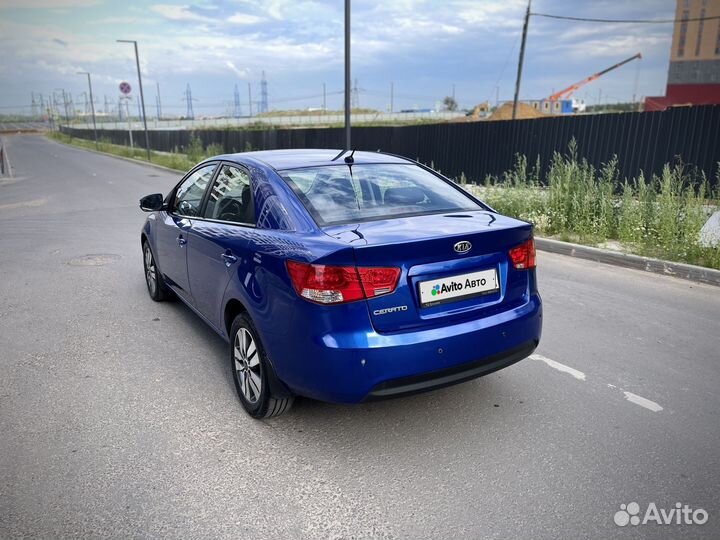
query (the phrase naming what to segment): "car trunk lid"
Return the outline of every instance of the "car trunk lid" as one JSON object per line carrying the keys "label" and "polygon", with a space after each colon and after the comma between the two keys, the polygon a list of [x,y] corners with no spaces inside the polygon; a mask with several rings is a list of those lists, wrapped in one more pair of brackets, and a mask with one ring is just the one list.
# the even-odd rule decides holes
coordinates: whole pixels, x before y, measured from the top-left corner
{"label": "car trunk lid", "polygon": [[484,317],[523,303],[528,287],[527,271],[515,270],[508,258],[508,251],[532,237],[532,226],[528,223],[486,211],[415,216],[327,227],[326,233],[353,246],[357,266],[394,266],[402,269],[398,286],[393,293],[366,300],[373,325],[378,332],[396,332],[424,326],[438,326],[466,319]]}

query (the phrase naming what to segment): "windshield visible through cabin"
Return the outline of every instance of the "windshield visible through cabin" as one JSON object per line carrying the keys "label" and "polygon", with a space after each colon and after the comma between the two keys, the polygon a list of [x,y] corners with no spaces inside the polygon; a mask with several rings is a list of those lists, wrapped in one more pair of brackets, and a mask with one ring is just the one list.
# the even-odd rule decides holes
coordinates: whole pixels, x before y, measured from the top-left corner
{"label": "windshield visible through cabin", "polygon": [[405,216],[485,209],[462,192],[445,181],[420,167],[412,164],[340,164],[328,166],[281,171],[280,175],[294,191],[319,225],[324,226],[349,222],[374,220]]}

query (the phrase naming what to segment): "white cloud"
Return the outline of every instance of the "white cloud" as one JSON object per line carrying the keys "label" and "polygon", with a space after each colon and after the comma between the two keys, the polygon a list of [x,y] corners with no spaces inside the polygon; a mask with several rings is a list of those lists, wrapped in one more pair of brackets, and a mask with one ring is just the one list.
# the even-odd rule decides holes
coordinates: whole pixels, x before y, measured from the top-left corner
{"label": "white cloud", "polygon": [[245,68],[246,69],[238,69],[232,61],[228,60],[225,64],[234,73],[240,78],[246,78],[249,74],[249,70]]}
{"label": "white cloud", "polygon": [[[477,1],[468,1],[458,2],[455,8],[460,19],[466,21],[466,23],[474,25],[490,22],[494,25],[505,23],[502,16],[512,13],[524,15],[524,9],[527,5],[526,0],[497,0],[477,2]],[[512,24],[517,24],[517,21],[513,20]]]}
{"label": "white cloud", "polygon": [[149,19],[131,16],[112,16],[92,21],[93,24],[103,24],[107,25],[124,24],[141,24],[150,23]]}
{"label": "white cloud", "polygon": [[[189,82],[205,104],[223,91],[214,89],[241,79],[256,83],[261,70],[266,70],[272,85],[271,100],[326,81],[330,89],[340,84],[342,74],[343,26],[343,2],[324,0],[206,0],[200,4],[189,0],[153,0],[158,3],[144,7],[134,0],[127,0],[127,9],[83,16],[83,12],[69,9],[67,16],[53,12],[52,22],[28,24],[27,17],[4,12],[0,20],[1,47],[10,53],[0,56],[1,71],[17,73],[12,84],[37,90],[81,84],[74,71],[90,70],[101,91],[116,93],[116,77],[135,77],[133,47],[115,44],[114,37],[125,37],[139,41],[143,76],[167,85],[167,92],[182,93],[172,87]],[[369,95],[392,75],[398,87],[428,87],[422,95],[433,94],[433,88],[458,82],[458,93],[483,91],[502,76],[502,94],[514,79],[514,65],[527,0],[353,0],[352,38],[353,68]],[[529,37],[523,93],[542,95],[561,82],[574,80],[641,50],[645,56],[643,76],[656,94],[664,87],[670,36],[668,28],[603,25],[582,25],[533,19]],[[0,0],[3,7],[13,4],[26,7],[88,5],[96,0]],[[603,92],[612,93],[612,77],[603,78]],[[616,73],[632,79],[632,71],[625,69]],[[546,11],[557,11],[548,4]]]}
{"label": "white cloud", "polygon": [[190,10],[190,6],[184,5],[185,6],[165,4],[150,5],[150,9],[155,12],[170,20],[177,21],[187,21],[206,22],[211,20],[210,18],[194,13]]}
{"label": "white cloud", "polygon": [[64,8],[71,7],[85,7],[98,4],[100,0],[3,0],[0,4],[0,9],[21,9],[19,8],[32,9]]}
{"label": "white cloud", "polygon": [[234,24],[247,25],[251,24],[255,24],[264,20],[263,18],[253,15],[241,13],[236,13],[227,19],[227,22]]}

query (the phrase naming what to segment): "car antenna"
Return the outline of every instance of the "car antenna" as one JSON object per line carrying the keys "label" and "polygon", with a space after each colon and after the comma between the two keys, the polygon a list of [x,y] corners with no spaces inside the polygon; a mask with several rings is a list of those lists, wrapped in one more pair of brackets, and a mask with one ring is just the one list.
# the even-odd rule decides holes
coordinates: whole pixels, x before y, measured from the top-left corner
{"label": "car antenna", "polygon": [[341,157],[343,154],[347,152],[347,149],[343,149],[340,153],[330,160],[333,161],[334,161]]}
{"label": "car antenna", "polygon": [[349,164],[355,163],[354,162],[354,158],[353,158],[355,150],[356,149],[353,149],[350,155],[344,158],[344,161]]}

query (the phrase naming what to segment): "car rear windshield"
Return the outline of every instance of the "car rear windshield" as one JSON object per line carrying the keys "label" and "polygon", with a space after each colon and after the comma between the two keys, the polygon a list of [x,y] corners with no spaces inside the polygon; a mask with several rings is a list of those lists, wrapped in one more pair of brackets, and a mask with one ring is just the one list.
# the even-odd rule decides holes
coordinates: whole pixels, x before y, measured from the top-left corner
{"label": "car rear windshield", "polygon": [[486,209],[442,179],[414,164],[339,164],[337,165],[281,171],[280,175],[294,191],[319,225],[323,226],[346,223],[384,219],[405,216]]}

